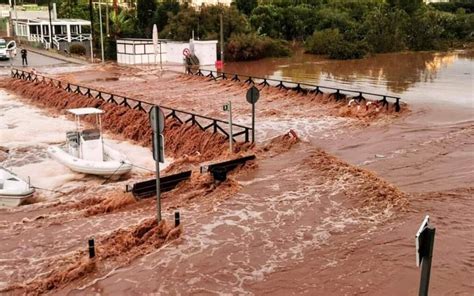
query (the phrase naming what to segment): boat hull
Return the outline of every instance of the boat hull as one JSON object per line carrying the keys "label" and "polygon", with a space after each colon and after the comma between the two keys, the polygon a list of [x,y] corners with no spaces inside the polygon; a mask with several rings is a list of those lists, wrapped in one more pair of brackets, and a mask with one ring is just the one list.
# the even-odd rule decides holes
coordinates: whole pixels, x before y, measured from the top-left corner
{"label": "boat hull", "polygon": [[35,193],[35,189],[26,182],[20,178],[12,172],[0,166],[0,207],[12,207],[19,206],[26,198],[30,197]]}
{"label": "boat hull", "polygon": [[24,201],[26,199],[34,195],[34,189],[31,189],[29,193],[27,193],[20,195],[10,195],[0,194],[0,207],[15,207],[21,205]]}
{"label": "boat hull", "polygon": [[105,177],[109,177],[113,176],[118,177],[131,171],[132,167],[131,163],[130,163],[116,151],[104,144],[104,153],[106,153],[111,160],[109,161],[93,161],[80,159],[69,154],[60,147],[56,146],[52,146],[48,147],[48,154],[54,159],[67,167],[73,171],[80,173],[100,176]]}

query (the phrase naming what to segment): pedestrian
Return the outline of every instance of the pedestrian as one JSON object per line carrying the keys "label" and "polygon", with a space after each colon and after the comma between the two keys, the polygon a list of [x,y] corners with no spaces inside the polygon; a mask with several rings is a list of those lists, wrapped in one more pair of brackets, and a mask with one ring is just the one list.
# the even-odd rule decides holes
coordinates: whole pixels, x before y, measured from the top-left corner
{"label": "pedestrian", "polygon": [[26,49],[22,49],[21,52],[22,61],[22,65],[25,66],[25,65],[28,66],[27,55],[27,51]]}

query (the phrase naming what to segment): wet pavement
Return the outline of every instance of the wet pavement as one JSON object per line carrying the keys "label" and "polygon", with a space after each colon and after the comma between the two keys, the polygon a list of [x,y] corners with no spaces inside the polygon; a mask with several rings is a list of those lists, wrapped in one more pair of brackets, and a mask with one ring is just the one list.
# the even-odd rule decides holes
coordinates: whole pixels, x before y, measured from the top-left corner
{"label": "wet pavement", "polygon": [[[65,62],[65,61],[54,58],[44,55],[29,51],[28,54],[28,66],[24,67],[36,67],[53,66],[57,65],[58,66],[63,66],[70,63]],[[2,67],[4,68],[15,67],[23,67],[22,62],[21,55],[19,52],[13,59],[5,60],[0,60],[0,72]]]}

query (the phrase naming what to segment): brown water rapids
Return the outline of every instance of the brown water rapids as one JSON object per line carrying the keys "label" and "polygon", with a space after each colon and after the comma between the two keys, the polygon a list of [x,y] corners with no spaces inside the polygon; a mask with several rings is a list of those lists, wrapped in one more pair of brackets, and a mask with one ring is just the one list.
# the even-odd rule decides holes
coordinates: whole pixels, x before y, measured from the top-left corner
{"label": "brown water rapids", "polygon": [[[257,145],[239,144],[239,152],[231,156],[224,136],[201,131],[195,127],[168,120],[165,127],[166,151],[174,158],[165,173],[193,170],[192,178],[162,196],[165,221],[158,225],[154,218],[156,206],[155,199],[137,200],[123,191],[124,182],[102,185],[93,177],[85,177],[86,186],[70,181],[60,187],[68,195],[57,199],[31,201],[30,205],[0,210],[0,291],[7,294],[106,295],[211,295],[220,294],[243,295],[414,295],[418,290],[419,272],[415,265],[414,235],[424,215],[429,214],[437,230],[431,287],[432,295],[471,295],[474,291],[471,279],[474,266],[473,207],[472,188],[474,125],[469,112],[425,106],[403,106],[403,112],[358,109],[322,96],[310,98],[291,92],[263,88],[257,111]],[[209,81],[204,78],[146,69],[125,69],[110,65],[57,75],[59,78],[167,106],[225,119],[220,105],[231,100],[235,108],[236,122],[248,125],[249,106],[244,99],[247,87],[238,83]],[[85,106],[99,107],[105,111],[103,122],[112,137],[128,139],[149,148],[151,135],[147,114],[35,83],[4,79],[0,86],[16,95],[23,108],[31,104],[45,111],[41,116],[58,117],[65,109]],[[232,172],[225,182],[215,182],[209,174],[201,174],[197,169],[200,163],[255,153],[257,159]],[[87,239],[96,238],[97,259],[87,260]],[[18,149],[4,145],[5,162],[12,163],[12,151],[21,155]],[[176,209],[181,213],[182,225],[176,228],[169,222]],[[29,145],[23,153],[43,150]],[[133,174],[130,181],[144,178]]]}

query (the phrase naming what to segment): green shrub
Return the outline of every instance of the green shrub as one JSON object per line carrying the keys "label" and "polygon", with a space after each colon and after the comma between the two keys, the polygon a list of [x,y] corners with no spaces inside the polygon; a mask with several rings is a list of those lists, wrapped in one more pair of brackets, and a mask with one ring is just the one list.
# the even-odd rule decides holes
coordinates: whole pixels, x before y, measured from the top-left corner
{"label": "green shrub", "polygon": [[70,45],[69,50],[69,52],[72,54],[83,56],[86,54],[86,49],[82,44],[78,44],[77,43]]}
{"label": "green shrub", "polygon": [[267,57],[275,57],[288,56],[290,52],[287,42],[280,40],[264,36],[260,36],[254,33],[247,34],[236,34],[231,36],[226,47],[226,54],[229,60],[238,61],[242,61],[255,60]]}
{"label": "green shrub", "polygon": [[362,58],[370,52],[370,46],[364,41],[352,41],[352,42],[345,40],[343,36],[338,29],[327,29],[314,32],[312,36],[308,38],[305,44],[306,52],[314,54],[323,54],[328,56],[333,59],[353,59]]}
{"label": "green shrub", "polygon": [[329,58],[334,59],[359,59],[365,57],[369,53],[370,49],[367,43],[361,41],[351,42],[344,40],[335,43],[329,46]]}
{"label": "green shrub", "polygon": [[307,39],[305,43],[305,48],[308,53],[317,54],[330,54],[330,48],[333,44],[342,42],[343,38],[338,29],[326,29],[321,31],[315,31],[312,36]]}

